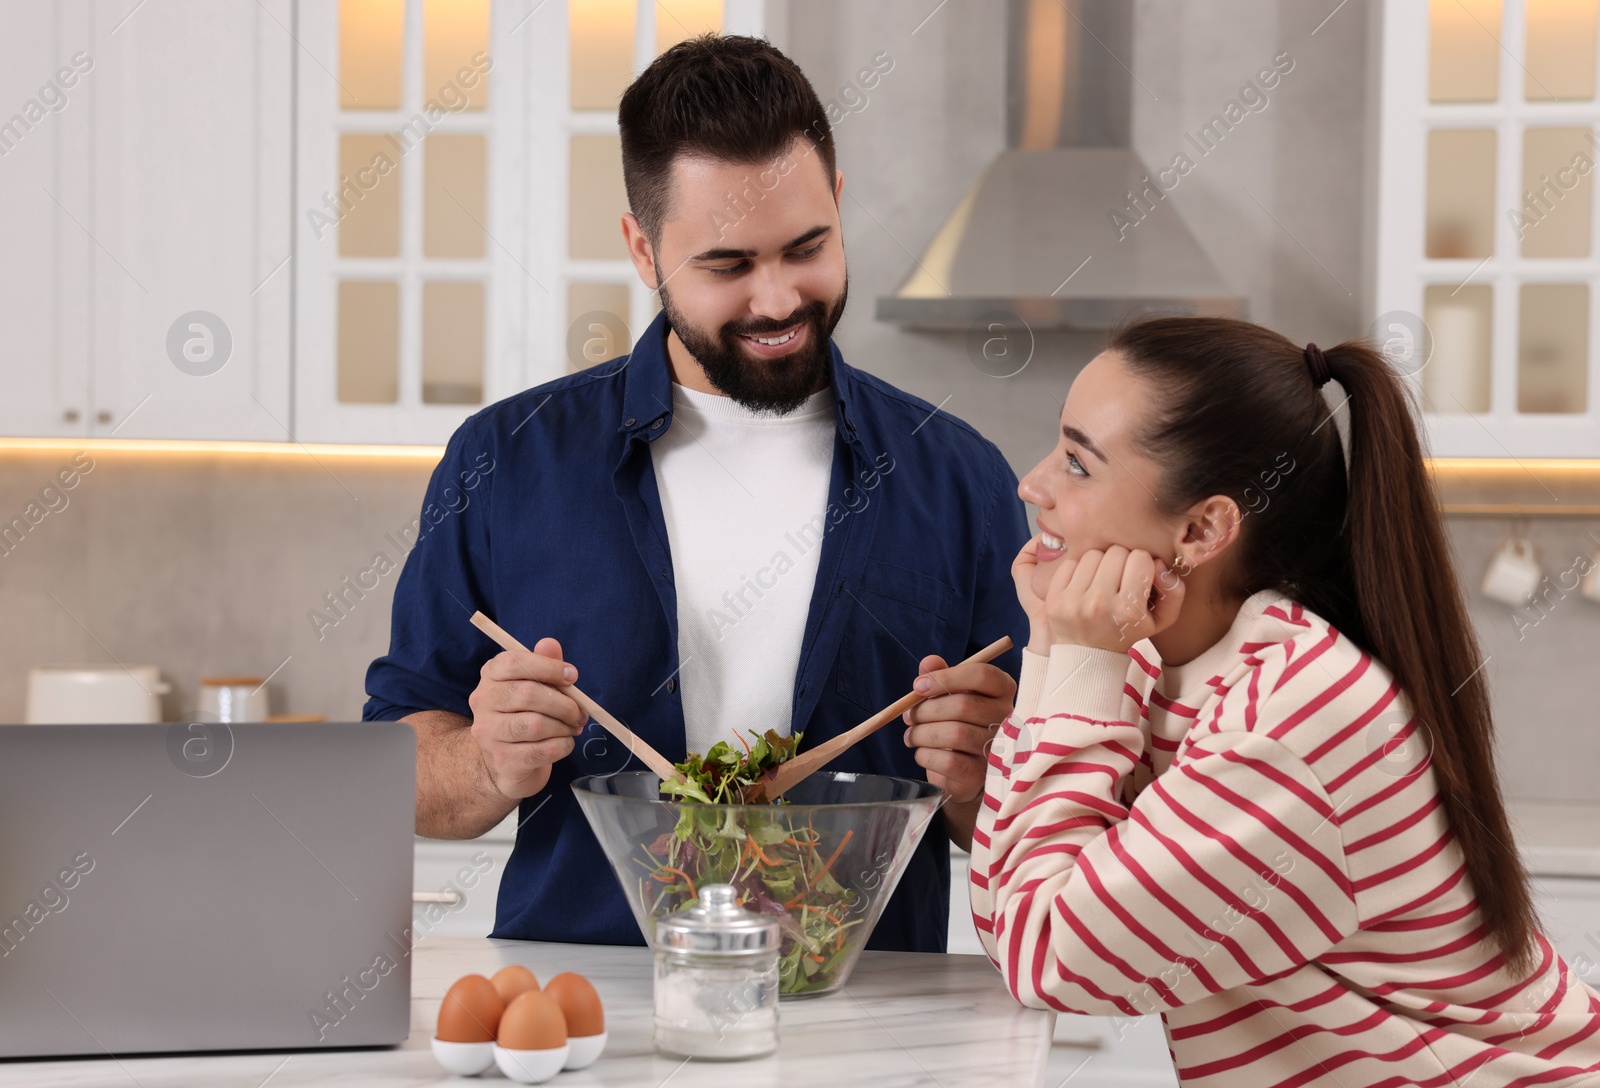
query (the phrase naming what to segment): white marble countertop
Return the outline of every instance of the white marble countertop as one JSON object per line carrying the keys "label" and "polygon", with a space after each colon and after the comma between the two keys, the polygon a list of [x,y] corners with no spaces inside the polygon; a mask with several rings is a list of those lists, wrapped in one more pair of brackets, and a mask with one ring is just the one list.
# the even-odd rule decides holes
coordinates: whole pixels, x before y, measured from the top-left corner
{"label": "white marble countertop", "polygon": [[1536,875],[1588,878],[1600,878],[1600,805],[1571,802],[1541,802],[1518,799],[1508,801],[1508,813],[1519,849],[1530,872]]}
{"label": "white marble countertop", "polygon": [[651,958],[645,948],[550,944],[486,939],[427,937],[414,946],[410,1038],[400,1048],[0,1063],[0,1085],[58,1088],[119,1085],[135,1088],[288,1088],[299,1085],[404,1086],[454,1084],[467,1088],[478,1080],[511,1084],[493,1070],[478,1079],[452,1077],[435,1062],[429,1049],[440,1002],[450,983],[466,973],[490,974],[509,963],[526,963],[543,982],[565,970],[579,971],[591,978],[605,1005],[609,1038],[605,1054],[587,1070],[561,1073],[545,1083],[552,1086],[623,1085],[657,1088],[672,1079],[680,1088],[804,1088],[811,1085],[872,1084],[874,1088],[1042,1085],[1051,1040],[1053,1016],[1017,1006],[986,959],[974,956],[865,952],[844,992],[827,997],[781,1004],[779,1052],[769,1058],[738,1062],[685,1062],[655,1055],[651,1040]]}

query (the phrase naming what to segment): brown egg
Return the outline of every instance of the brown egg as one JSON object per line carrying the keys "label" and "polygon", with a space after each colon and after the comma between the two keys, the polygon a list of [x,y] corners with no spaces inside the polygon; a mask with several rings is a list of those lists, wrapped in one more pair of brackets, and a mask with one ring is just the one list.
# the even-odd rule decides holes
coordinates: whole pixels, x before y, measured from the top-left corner
{"label": "brown egg", "polygon": [[532,971],[523,965],[508,965],[494,974],[491,980],[504,1005],[509,1006],[513,999],[526,990],[539,989],[538,980]]}
{"label": "brown egg", "polygon": [[547,993],[536,990],[527,990],[517,996],[506,1009],[499,1026],[498,1042],[501,1047],[512,1050],[550,1050],[566,1045],[568,1037],[567,1026],[560,1007]]}
{"label": "brown egg", "polygon": [[504,1006],[499,994],[490,980],[479,974],[470,974],[458,980],[449,988],[440,1006],[436,1038],[448,1042],[489,1042],[495,1039]]}
{"label": "brown egg", "polygon": [[600,1036],[605,1030],[603,1007],[594,986],[583,975],[568,972],[561,974],[550,980],[544,990],[562,1009],[570,1037]]}

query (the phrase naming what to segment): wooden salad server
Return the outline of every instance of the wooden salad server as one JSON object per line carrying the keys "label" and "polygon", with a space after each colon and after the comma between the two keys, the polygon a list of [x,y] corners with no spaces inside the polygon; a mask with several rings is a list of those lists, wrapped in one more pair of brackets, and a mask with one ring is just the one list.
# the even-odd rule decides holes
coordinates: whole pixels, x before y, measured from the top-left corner
{"label": "wooden salad server", "polygon": [[[587,713],[598,722],[652,771],[664,780],[683,777],[670,762],[645,741],[573,684],[566,684],[561,688]],[[504,649],[525,663],[538,660],[538,656],[479,610],[472,615],[471,622]]]}
{"label": "wooden salad server", "polygon": [[[745,790],[745,803],[758,803],[775,801],[801,781],[849,748],[921,702],[939,696],[943,692],[931,692],[927,696],[913,691],[855,727],[779,765]],[[1013,646],[1010,636],[1004,636],[960,663],[989,662]]]}

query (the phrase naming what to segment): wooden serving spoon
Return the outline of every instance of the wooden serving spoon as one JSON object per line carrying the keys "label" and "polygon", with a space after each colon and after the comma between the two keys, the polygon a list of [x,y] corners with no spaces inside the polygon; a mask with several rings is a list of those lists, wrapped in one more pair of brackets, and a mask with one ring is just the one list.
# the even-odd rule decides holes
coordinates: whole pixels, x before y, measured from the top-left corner
{"label": "wooden serving spoon", "polygon": [[[744,790],[744,802],[752,804],[775,801],[801,781],[849,748],[921,702],[944,693],[934,692],[924,695],[913,691],[855,727],[775,767]],[[1004,636],[960,663],[988,663],[1013,646],[1010,636]]]}
{"label": "wooden serving spoon", "polygon": [[[587,713],[598,722],[651,770],[664,780],[683,777],[670,762],[636,734],[573,684],[566,684],[562,689]],[[534,653],[479,610],[472,615],[471,622],[504,649],[526,664],[541,660]]]}

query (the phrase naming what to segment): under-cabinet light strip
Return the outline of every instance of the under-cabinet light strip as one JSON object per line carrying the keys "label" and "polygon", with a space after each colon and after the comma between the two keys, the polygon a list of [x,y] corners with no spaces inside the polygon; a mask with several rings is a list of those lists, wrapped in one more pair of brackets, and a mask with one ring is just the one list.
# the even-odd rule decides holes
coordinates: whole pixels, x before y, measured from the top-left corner
{"label": "under-cabinet light strip", "polygon": [[427,460],[439,461],[445,449],[440,445],[397,445],[189,440],[30,438],[0,438],[0,452],[51,451],[140,454],[239,455],[296,456]]}

